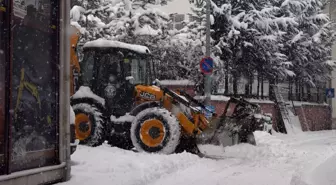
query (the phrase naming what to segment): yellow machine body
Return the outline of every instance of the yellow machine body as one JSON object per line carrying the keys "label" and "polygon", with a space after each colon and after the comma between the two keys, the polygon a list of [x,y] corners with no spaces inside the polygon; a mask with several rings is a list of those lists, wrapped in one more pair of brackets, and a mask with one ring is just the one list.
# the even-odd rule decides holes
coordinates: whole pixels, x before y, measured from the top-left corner
{"label": "yellow machine body", "polygon": [[[135,88],[135,96],[136,104],[138,105],[145,102],[152,101],[156,101],[161,103],[163,107],[173,113],[177,118],[183,129],[183,133],[191,136],[197,134],[199,134],[209,126],[209,122],[203,113],[201,113],[198,111],[190,111],[190,115],[188,116],[179,108],[184,105],[178,103],[171,95],[165,94],[163,90],[156,86],[144,85],[136,85]],[[178,91],[174,92],[179,96],[180,96]],[[187,108],[189,107],[184,107]],[[177,107],[177,112],[176,110]]]}

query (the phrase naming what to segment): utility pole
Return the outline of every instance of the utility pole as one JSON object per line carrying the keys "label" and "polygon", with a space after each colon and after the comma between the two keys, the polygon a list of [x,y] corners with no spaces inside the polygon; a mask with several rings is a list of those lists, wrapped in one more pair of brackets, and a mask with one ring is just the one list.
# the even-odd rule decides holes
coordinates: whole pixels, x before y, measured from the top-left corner
{"label": "utility pole", "polygon": [[[210,25],[211,27],[210,20],[210,6],[211,0],[205,0],[207,1],[206,4],[206,57],[210,57]],[[205,105],[210,105],[211,95],[211,74],[205,74],[204,83],[205,101]]]}

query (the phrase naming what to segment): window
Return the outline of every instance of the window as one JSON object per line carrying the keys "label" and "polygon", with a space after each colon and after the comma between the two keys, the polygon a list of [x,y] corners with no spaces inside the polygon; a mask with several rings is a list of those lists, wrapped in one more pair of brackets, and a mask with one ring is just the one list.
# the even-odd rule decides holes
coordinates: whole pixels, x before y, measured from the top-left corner
{"label": "window", "polygon": [[134,79],[134,83],[137,84],[145,83],[147,79],[146,79],[149,75],[147,73],[147,68],[146,61],[136,59],[132,59],[131,68],[131,73]]}
{"label": "window", "polygon": [[102,56],[100,61],[98,61],[99,68],[98,79],[99,80],[103,80],[104,82],[108,80],[109,80],[110,76],[113,76],[116,81],[122,75],[121,72],[120,62],[121,59],[116,56],[110,55],[111,54],[106,54]]}
{"label": "window", "polygon": [[57,164],[58,162],[58,103],[57,105],[59,92],[58,87],[58,53],[57,28],[56,23],[58,19],[57,15],[59,1],[53,0],[30,0],[23,3],[14,3],[14,11],[12,31],[12,65],[11,77],[12,81],[11,92],[11,105],[15,111],[11,119],[11,144],[12,148],[10,152],[11,157],[10,166],[10,172],[20,171],[23,170]]}
{"label": "window", "polygon": [[91,81],[93,77],[94,59],[94,52],[92,51],[90,52],[86,52],[83,60],[80,64],[81,68],[80,80],[80,84],[91,87]]}

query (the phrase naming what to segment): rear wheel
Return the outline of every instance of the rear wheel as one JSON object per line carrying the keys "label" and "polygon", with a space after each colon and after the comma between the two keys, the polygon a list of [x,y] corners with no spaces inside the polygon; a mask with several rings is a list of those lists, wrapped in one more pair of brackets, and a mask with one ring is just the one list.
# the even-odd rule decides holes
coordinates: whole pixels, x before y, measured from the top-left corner
{"label": "rear wheel", "polygon": [[136,117],[132,124],[131,129],[131,139],[133,144],[138,151],[142,151],[152,153],[156,153],[169,154],[174,153],[179,143],[181,135],[181,128],[179,123],[176,117],[169,112],[168,110],[160,108],[149,108],[140,112]]}
{"label": "rear wheel", "polygon": [[80,103],[72,106],[75,113],[75,130],[76,138],[80,140],[80,144],[90,146],[97,146],[101,145],[104,141],[104,125],[103,127],[104,120],[102,115],[102,111],[93,105],[92,105],[85,103]]}

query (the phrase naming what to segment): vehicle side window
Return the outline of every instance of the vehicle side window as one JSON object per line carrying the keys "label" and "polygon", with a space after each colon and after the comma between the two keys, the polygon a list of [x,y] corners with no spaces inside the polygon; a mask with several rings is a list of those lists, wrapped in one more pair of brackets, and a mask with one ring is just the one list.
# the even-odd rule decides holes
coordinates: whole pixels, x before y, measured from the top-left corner
{"label": "vehicle side window", "polygon": [[123,61],[124,70],[126,73],[126,78],[128,76],[132,76],[132,69],[130,60],[128,58],[124,58]]}
{"label": "vehicle side window", "polygon": [[132,59],[131,68],[131,75],[132,75],[134,79],[134,83],[138,84],[140,80],[139,77],[139,75],[138,70],[139,72],[138,60],[134,59]]}
{"label": "vehicle side window", "polygon": [[83,60],[80,65],[81,65],[81,72],[80,79],[83,85],[90,85],[91,83],[92,78],[93,80],[94,56],[95,56],[93,52],[89,52],[87,56],[85,56]]}
{"label": "vehicle side window", "polygon": [[146,72],[147,71],[146,68],[147,67],[145,61],[141,61],[137,59],[132,59],[131,68],[131,73],[134,79],[134,82],[137,84],[141,83],[145,83],[146,79],[145,79],[147,75]]}

